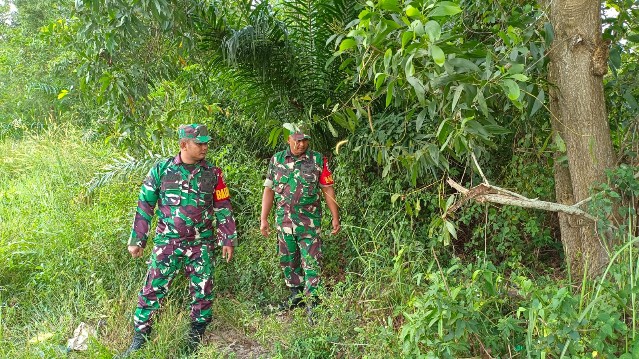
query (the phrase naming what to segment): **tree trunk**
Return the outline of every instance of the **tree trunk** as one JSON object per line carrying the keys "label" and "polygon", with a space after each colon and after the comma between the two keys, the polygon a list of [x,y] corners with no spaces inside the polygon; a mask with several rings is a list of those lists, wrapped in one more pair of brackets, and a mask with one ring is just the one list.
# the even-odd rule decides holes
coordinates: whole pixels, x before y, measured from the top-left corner
{"label": "tree trunk", "polygon": [[[549,80],[551,84],[550,103],[553,130],[560,135],[566,145],[567,163],[555,162],[555,174],[557,202],[571,205],[590,196],[591,185],[606,181],[604,170],[614,165],[614,156],[605,107],[602,77],[607,69],[607,46],[601,39],[600,0],[555,0],[550,2],[550,19],[554,29],[554,40],[550,49]],[[574,276],[581,276],[586,270],[590,277],[596,276],[607,265],[609,258],[607,251],[596,234],[594,224],[565,214],[559,214],[561,234],[567,262]]]}

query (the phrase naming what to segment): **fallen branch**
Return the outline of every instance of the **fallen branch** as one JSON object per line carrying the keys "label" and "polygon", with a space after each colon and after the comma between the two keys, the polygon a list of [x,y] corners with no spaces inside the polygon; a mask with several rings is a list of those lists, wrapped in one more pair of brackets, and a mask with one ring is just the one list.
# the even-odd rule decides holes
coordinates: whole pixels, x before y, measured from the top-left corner
{"label": "fallen branch", "polygon": [[530,199],[510,191],[484,183],[482,183],[470,189],[465,188],[450,178],[446,182],[453,188],[462,194],[462,198],[450,207],[441,217],[444,218],[459,208],[468,200],[473,199],[481,203],[488,202],[543,210],[563,213],[580,216],[596,222],[598,219],[582,210],[575,205],[571,206],[534,199]]}

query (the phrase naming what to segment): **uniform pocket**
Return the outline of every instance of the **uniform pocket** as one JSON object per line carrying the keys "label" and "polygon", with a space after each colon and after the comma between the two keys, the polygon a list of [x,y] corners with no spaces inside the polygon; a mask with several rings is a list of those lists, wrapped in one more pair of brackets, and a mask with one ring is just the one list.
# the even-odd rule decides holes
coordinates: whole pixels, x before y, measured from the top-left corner
{"label": "uniform pocket", "polygon": [[216,177],[213,173],[209,172],[204,172],[200,178],[199,182],[199,186],[200,198],[204,205],[210,205],[213,200],[213,194],[215,190],[215,185],[217,181]]}
{"label": "uniform pocket", "polygon": [[306,165],[301,167],[301,176],[304,182],[304,185],[307,190],[306,193],[311,196],[315,195],[316,193],[317,184],[319,179],[319,172],[314,165]]}
{"label": "uniform pocket", "polygon": [[200,179],[199,187],[200,191],[200,192],[207,193],[213,193],[215,185],[216,180],[215,176],[211,173],[203,173]]}
{"label": "uniform pocket", "polygon": [[161,195],[162,205],[175,206],[180,204],[182,195],[181,190],[181,177],[178,173],[173,175],[168,175],[163,178],[161,184]]}

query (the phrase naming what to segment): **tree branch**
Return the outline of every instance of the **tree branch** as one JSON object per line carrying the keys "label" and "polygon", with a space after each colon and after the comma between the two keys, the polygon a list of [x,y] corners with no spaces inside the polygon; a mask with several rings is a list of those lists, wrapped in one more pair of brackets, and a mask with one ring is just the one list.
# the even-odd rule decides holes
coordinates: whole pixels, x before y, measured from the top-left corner
{"label": "tree branch", "polygon": [[448,177],[447,183],[453,188],[462,194],[462,198],[450,207],[441,217],[444,218],[451,213],[457,210],[462,204],[471,199],[473,199],[481,203],[488,202],[506,205],[511,205],[526,208],[538,209],[547,211],[560,212],[572,215],[582,216],[597,223],[598,219],[575,206],[571,206],[567,205],[527,198],[523,196],[501,188],[484,183],[470,189],[465,188]]}

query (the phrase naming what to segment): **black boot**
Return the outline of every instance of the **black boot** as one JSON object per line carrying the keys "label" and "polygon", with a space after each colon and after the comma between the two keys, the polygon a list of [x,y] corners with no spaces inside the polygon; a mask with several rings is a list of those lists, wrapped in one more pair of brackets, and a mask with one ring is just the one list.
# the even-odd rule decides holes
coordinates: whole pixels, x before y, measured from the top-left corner
{"label": "black boot", "polygon": [[303,305],[303,287],[290,287],[291,294],[281,303],[280,303],[278,307],[279,311],[283,311],[290,310]]}
{"label": "black boot", "polygon": [[192,322],[190,329],[188,334],[186,347],[185,351],[187,355],[192,354],[196,352],[201,342],[208,323],[204,323]]}
{"label": "black boot", "polygon": [[308,322],[310,325],[314,325],[313,312],[315,308],[319,305],[319,298],[315,296],[312,296],[308,301],[306,308],[306,313]]}
{"label": "black boot", "polygon": [[146,333],[142,333],[137,331],[135,331],[131,345],[129,347],[119,358],[126,358],[128,357],[136,351],[140,350],[146,343],[148,340],[150,333],[150,331]]}

